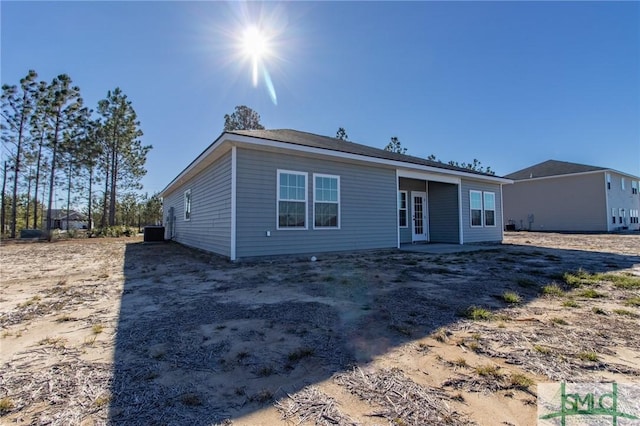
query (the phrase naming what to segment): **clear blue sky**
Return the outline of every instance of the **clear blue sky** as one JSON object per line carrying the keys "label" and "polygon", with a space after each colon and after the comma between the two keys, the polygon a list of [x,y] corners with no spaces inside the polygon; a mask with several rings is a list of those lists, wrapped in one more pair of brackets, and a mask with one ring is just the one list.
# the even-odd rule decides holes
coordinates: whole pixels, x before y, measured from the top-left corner
{"label": "clear blue sky", "polygon": [[[232,113],[236,105],[246,104],[258,112],[266,128],[290,128],[334,137],[338,127],[344,127],[352,141],[382,148],[396,135],[412,156],[434,155],[443,160],[471,161],[475,157],[502,175],[551,158],[612,168],[640,176],[640,2],[314,2],[290,3],[156,2],[1,2],[1,82],[15,84],[32,68],[45,80],[67,72],[81,89],[87,104],[94,106],[111,89],[120,86],[129,97],[141,120],[144,143],[155,146],[148,158],[145,191],[158,192],[222,132],[225,113]],[[277,97],[275,105],[262,78],[254,88],[250,62],[239,54],[238,39],[248,25],[258,25],[271,34],[272,57],[265,59]]]}

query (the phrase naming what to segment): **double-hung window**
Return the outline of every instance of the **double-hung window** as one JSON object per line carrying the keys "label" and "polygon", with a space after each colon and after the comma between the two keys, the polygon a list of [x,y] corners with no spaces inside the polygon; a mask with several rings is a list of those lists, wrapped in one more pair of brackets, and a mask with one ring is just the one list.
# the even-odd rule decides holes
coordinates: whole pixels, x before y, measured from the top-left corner
{"label": "double-hung window", "polygon": [[470,202],[471,224],[472,227],[481,227],[483,223],[482,218],[482,192],[480,191],[470,190]]}
{"label": "double-hung window", "polygon": [[612,208],[611,210],[613,211],[611,211],[612,217],[612,224],[615,224],[616,222],[616,208]]}
{"label": "double-hung window", "polygon": [[277,195],[278,199],[277,208],[277,214],[278,218],[277,229],[307,229],[307,173],[301,172],[278,170],[278,182]]}
{"label": "double-hung window", "polygon": [[621,188],[624,192],[625,188],[625,179],[623,176],[621,179]]}
{"label": "double-hung window", "polygon": [[608,172],[606,175],[607,183],[607,189],[611,190],[611,176]]}
{"label": "double-hung window", "polygon": [[191,206],[192,204],[191,189],[190,189],[184,192],[184,220],[188,222],[191,218]]}
{"label": "double-hung window", "polygon": [[631,181],[632,193],[633,194],[638,194],[638,182],[634,180],[635,181]]}
{"label": "double-hung window", "polygon": [[485,226],[496,226],[495,213],[495,193],[491,192],[483,192],[484,210],[484,222]]}
{"label": "double-hung window", "polygon": [[399,227],[404,228],[408,227],[408,219],[407,196],[407,191],[398,191],[398,207],[399,223]]}
{"label": "double-hung window", "polygon": [[314,228],[331,228],[338,229],[340,226],[340,177],[332,175],[314,174]]}

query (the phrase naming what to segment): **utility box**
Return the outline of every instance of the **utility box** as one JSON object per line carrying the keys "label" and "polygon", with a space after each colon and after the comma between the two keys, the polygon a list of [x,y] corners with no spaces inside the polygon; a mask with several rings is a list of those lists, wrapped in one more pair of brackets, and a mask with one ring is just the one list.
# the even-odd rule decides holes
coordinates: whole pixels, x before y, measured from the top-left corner
{"label": "utility box", "polygon": [[144,226],[144,242],[163,242],[165,233],[165,226]]}

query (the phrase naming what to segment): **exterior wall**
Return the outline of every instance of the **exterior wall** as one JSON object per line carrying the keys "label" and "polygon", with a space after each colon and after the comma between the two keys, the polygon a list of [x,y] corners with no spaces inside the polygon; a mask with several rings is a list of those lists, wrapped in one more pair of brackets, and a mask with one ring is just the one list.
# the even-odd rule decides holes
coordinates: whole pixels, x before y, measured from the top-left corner
{"label": "exterior wall", "polygon": [[[501,195],[501,185],[463,179],[461,186],[461,196],[462,204],[461,208],[462,224],[463,244],[478,242],[497,242],[502,241],[502,233],[504,225],[502,221],[502,211],[503,205]],[[471,227],[470,199],[470,190],[487,191],[495,193],[495,218],[496,226]],[[504,186],[505,190],[509,185]]]}
{"label": "exterior wall", "polygon": [[[174,226],[174,240],[185,245],[209,251],[226,256],[230,256],[231,238],[231,152],[224,155],[213,164],[168,195],[163,198],[164,225],[169,233],[168,216],[169,209],[173,206],[175,219]],[[191,189],[191,220],[184,220],[184,192]]]}
{"label": "exterior wall", "polygon": [[[632,181],[636,182],[637,187],[640,187],[640,182],[638,178],[633,179],[614,172],[606,172],[604,184],[607,199],[606,216],[607,229],[610,231],[616,231],[625,228],[632,230],[640,230],[640,225],[636,223],[631,223],[630,214],[630,210],[640,210],[640,194],[632,194]],[[614,208],[617,210],[616,223],[614,224],[611,217],[612,216],[611,209]],[[621,224],[619,220],[619,209],[624,209],[625,215]],[[607,188],[606,177],[609,174],[611,183],[610,189]],[[622,177],[625,181],[625,188],[622,190]],[[640,192],[640,188],[638,188],[638,192]]]}
{"label": "exterior wall", "polygon": [[[399,190],[407,191],[407,222],[408,226],[400,229],[400,243],[412,243],[413,212],[412,207],[411,191],[427,192],[427,183],[423,180],[404,178],[399,178]],[[427,194],[427,208],[430,208],[429,194]],[[428,214],[430,213],[428,209]]]}
{"label": "exterior wall", "polygon": [[[505,221],[514,220],[517,229],[540,231],[608,231],[608,216],[605,195],[606,185],[604,172],[589,174],[561,176],[553,178],[517,181],[513,184],[504,186],[503,191],[505,202],[504,217]],[[529,228],[528,215],[533,215],[533,222]],[[628,191],[631,195],[630,182]],[[616,183],[620,188],[620,181]]]}
{"label": "exterior wall", "polygon": [[[392,248],[397,246],[397,190],[395,169],[367,166],[355,163],[340,162],[335,159],[297,155],[290,152],[284,153],[250,150],[239,147],[237,151],[237,223],[237,258],[271,255],[314,253],[380,248]],[[297,229],[277,230],[277,169],[308,173],[307,212],[308,230]],[[313,229],[313,173],[340,175],[340,229]]]}
{"label": "exterior wall", "polygon": [[430,242],[451,243],[459,243],[460,239],[459,232],[459,216],[458,193],[458,185],[428,181],[429,228]]}

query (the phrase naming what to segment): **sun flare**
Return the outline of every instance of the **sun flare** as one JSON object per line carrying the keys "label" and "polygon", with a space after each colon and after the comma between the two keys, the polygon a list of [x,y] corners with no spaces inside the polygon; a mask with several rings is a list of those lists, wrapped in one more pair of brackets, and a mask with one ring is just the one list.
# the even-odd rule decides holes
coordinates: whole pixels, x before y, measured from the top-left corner
{"label": "sun flare", "polygon": [[255,27],[250,27],[244,31],[242,42],[242,47],[243,53],[250,59],[252,66],[252,79],[254,88],[258,85],[259,71],[260,64],[269,54],[268,39]]}

